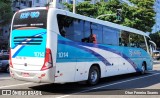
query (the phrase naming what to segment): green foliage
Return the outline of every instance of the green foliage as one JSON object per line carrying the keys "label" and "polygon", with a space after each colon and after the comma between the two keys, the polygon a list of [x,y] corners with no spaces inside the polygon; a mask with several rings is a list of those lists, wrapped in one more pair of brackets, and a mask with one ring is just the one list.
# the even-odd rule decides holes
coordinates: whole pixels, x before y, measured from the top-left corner
{"label": "green foliage", "polygon": [[155,23],[154,16],[155,18],[155,13],[153,9],[154,1],[155,0],[130,0],[130,2],[131,2],[135,5],[133,6],[126,6],[128,5],[123,6],[123,9],[128,12],[124,12],[123,15],[125,15],[125,19],[124,17],[125,21],[123,23],[123,25],[130,26],[137,29],[141,30],[145,32],[151,32],[152,29],[151,29]]}
{"label": "green foliage", "polygon": [[[95,17],[100,16],[98,15],[109,14],[104,17],[103,17],[98,18],[106,21],[115,22],[113,23],[117,23],[120,21],[117,21],[117,15],[116,17],[117,9],[121,9],[122,5],[121,7],[119,0],[111,0],[107,2],[105,2],[103,1],[96,4],[94,5],[96,5],[97,13]],[[108,15],[111,14],[113,15]]]}
{"label": "green foliage", "polygon": [[79,3],[77,7],[76,6],[76,11],[77,13],[82,15],[89,16],[93,17],[96,13],[96,8],[94,4],[90,4],[90,2],[87,2],[87,1],[83,3]]}
{"label": "green foliage", "polygon": [[[90,17],[92,17],[97,13],[97,9],[96,9],[95,5],[89,3],[91,2],[87,1],[84,1],[83,3],[79,3],[76,7],[76,13]],[[65,3],[64,5],[70,10],[68,11],[71,11],[72,13],[73,8],[72,4]]]}
{"label": "green foliage", "polygon": [[4,25],[3,26],[8,23],[10,23],[11,19],[13,14],[11,8],[11,0],[0,0],[0,12],[1,10],[0,19],[0,25]]}
{"label": "green foliage", "polygon": [[[125,26],[127,26],[141,30],[145,32],[149,32],[153,29],[151,29],[155,23],[154,16],[155,18],[155,13],[153,9],[154,1],[155,0],[128,0],[134,4],[134,6],[129,6],[128,4],[124,3],[120,3],[119,0],[109,0],[108,2],[104,2],[104,0],[101,0],[101,2],[99,2],[93,5],[94,4],[90,4],[89,0],[85,0],[85,2],[81,3],[76,6],[76,13],[83,15],[92,17],[97,18],[95,17],[106,14],[109,14],[103,17],[100,17],[99,19],[116,23],[121,24]],[[122,17],[121,15],[122,21],[118,21],[116,15],[117,9],[122,9]],[[72,12],[72,5],[70,4],[66,4],[66,5]],[[113,15],[108,15],[111,14]]]}

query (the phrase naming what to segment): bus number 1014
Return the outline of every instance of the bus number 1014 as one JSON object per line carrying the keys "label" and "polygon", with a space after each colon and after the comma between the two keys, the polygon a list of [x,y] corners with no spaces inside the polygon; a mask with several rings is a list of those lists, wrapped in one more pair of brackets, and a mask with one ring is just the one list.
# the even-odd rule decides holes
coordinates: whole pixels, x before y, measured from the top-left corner
{"label": "bus number 1014", "polygon": [[58,52],[58,57],[61,58],[67,58],[68,56],[68,52]]}

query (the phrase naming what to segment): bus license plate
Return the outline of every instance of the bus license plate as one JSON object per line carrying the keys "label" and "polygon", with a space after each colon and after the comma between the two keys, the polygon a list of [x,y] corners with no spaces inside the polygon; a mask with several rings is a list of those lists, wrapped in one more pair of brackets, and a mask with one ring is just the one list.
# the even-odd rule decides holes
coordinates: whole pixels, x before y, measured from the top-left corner
{"label": "bus license plate", "polygon": [[29,77],[29,73],[22,73],[22,76],[25,77]]}

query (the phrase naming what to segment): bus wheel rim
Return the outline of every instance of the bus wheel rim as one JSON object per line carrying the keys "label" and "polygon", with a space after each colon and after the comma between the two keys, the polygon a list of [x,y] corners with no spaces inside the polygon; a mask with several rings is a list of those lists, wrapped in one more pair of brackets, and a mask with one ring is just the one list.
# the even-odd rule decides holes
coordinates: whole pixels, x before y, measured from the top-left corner
{"label": "bus wheel rim", "polygon": [[146,72],[145,71],[145,67],[143,65],[141,71],[142,69],[142,73]]}
{"label": "bus wheel rim", "polygon": [[91,72],[91,80],[92,82],[96,82],[97,80],[98,75],[96,70],[95,70]]}

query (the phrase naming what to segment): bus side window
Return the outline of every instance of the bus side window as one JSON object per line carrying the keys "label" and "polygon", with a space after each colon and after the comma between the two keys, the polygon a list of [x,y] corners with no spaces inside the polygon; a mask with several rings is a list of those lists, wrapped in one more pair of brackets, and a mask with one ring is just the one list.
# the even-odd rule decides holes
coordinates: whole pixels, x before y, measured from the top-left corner
{"label": "bus side window", "polygon": [[83,42],[87,42],[88,43],[89,42],[89,38],[84,38],[80,40]]}
{"label": "bus side window", "polygon": [[65,37],[66,33],[67,32],[63,29],[65,28],[63,27],[60,32],[63,37]]}
{"label": "bus side window", "polygon": [[139,45],[139,47],[145,50],[146,51],[147,51],[147,47],[145,41],[144,36],[140,35],[138,37],[139,41],[138,39]]}
{"label": "bus side window", "polygon": [[129,46],[129,33],[125,31],[121,31],[121,46]]}
{"label": "bus side window", "polygon": [[96,35],[91,33],[91,35],[89,37],[85,38],[84,37],[81,41],[83,42],[92,43],[96,44],[97,42]]}
{"label": "bus side window", "polygon": [[130,46],[131,47],[138,47],[139,46],[138,43],[138,35],[133,33],[130,33],[129,36],[129,40],[130,44],[129,42]]}

